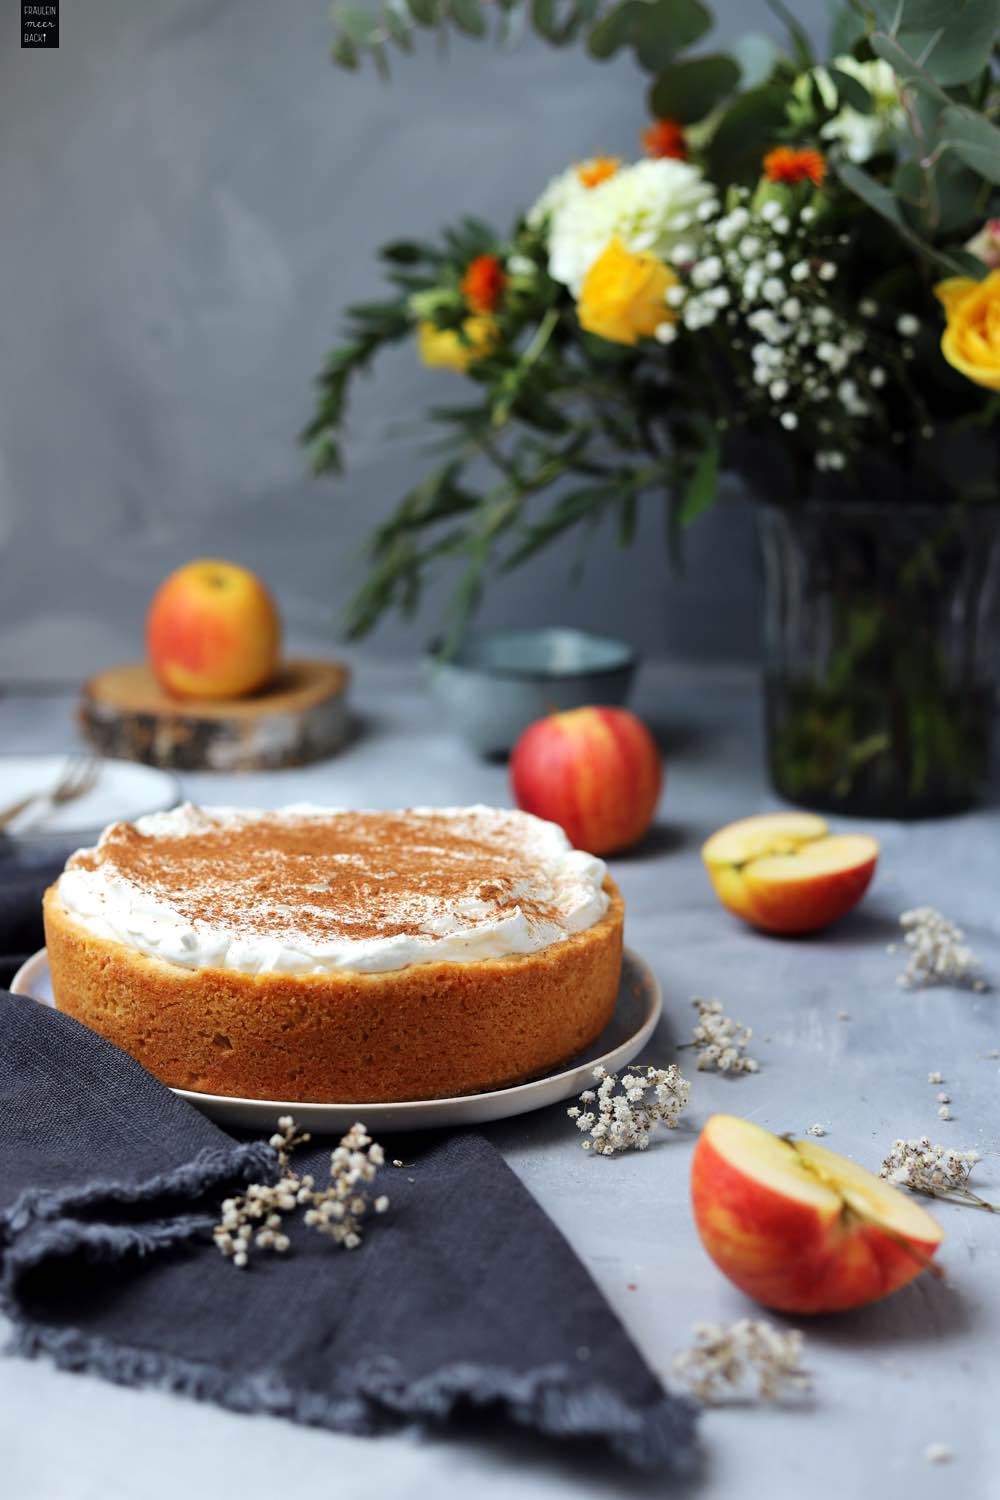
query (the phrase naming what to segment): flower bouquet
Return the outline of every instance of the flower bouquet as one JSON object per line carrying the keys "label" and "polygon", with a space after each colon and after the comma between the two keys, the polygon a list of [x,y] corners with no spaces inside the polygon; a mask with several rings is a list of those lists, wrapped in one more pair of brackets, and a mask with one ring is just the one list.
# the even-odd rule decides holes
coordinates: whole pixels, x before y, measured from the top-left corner
{"label": "flower bouquet", "polygon": [[[897,0],[845,6],[836,19],[829,57],[819,58],[790,14],[788,47],[691,53],[712,25],[701,0],[628,0],[604,10],[580,0],[558,21],[550,3],[532,6],[533,23],[554,42],[584,32],[596,58],[628,46],[654,75],[641,161],[596,155],[569,165],[506,232],[464,217],[435,243],[400,240],[382,251],[392,296],[348,309],[346,335],[321,374],[319,406],[306,432],[317,471],[338,470],[349,383],[387,344],[410,339],[424,362],[462,375],[467,397],[430,413],[445,454],[372,535],[369,575],[350,607],[349,629],[362,635],[388,607],[413,608],[428,572],[444,557],[463,561],[447,640],[457,641],[490,573],[508,570],[565,534],[611,518],[627,544],[641,503],[662,506],[669,545],[714,502],[722,469],[735,471],[760,501],[768,594],[765,648],[770,762],[776,786],[796,801],[898,815],[957,807],[975,799],[986,773],[993,700],[988,617],[997,592],[1000,351],[1000,131],[991,118],[1000,106],[994,71],[1000,0]],[[335,58],[357,66],[360,50],[409,43],[409,26],[449,20],[474,35],[486,28],[478,0],[395,0],[380,14],[343,7]]]}

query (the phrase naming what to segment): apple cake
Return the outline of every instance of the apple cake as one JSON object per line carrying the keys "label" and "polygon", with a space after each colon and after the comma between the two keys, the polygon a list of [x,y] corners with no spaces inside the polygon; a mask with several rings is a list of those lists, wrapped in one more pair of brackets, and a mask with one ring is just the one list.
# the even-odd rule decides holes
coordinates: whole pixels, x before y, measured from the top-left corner
{"label": "apple cake", "polygon": [[610,1020],[616,1001],[622,950],[623,903],[601,860],[571,847],[560,827],[524,813],[481,806],[380,812],[296,806],[277,811],[187,807],[107,827],[96,846],[76,852],[44,898],[46,938],[56,1005],[124,1049],[170,1086],[216,1094],[278,1100],[371,1102],[445,1097],[501,1087],[549,1070],[591,1042]]}

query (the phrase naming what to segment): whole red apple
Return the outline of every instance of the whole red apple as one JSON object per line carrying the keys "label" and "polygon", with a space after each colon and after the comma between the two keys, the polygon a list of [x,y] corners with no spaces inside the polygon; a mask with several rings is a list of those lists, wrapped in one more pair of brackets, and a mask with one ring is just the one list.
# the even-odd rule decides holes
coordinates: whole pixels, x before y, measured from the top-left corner
{"label": "whole red apple", "polygon": [[148,659],[162,687],[177,698],[238,698],[259,689],[272,678],[278,665],[281,631],[280,620],[271,595],[261,580],[248,570],[230,562],[204,559],[191,562],[170,575],[158,588],[147,614],[146,631]]}
{"label": "whole red apple", "polygon": [[519,808],[560,825],[574,846],[596,854],[612,853],[633,844],[646,832],[654,816],[663,779],[661,759],[652,734],[635,714],[615,707],[586,707],[555,714],[528,726],[513,748],[510,765],[512,791]]}

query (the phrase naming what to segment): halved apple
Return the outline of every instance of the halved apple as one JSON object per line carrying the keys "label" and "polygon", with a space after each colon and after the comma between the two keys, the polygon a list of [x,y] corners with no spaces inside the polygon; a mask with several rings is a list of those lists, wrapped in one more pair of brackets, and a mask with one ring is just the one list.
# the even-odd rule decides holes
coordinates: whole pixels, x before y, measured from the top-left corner
{"label": "halved apple", "polygon": [[819,930],[848,912],[858,903],[870,883],[879,855],[878,841],[867,835],[831,835],[824,820],[814,814],[790,812],[758,815],[732,823],[713,834],[702,848],[703,859],[720,902],[730,911],[762,929],[785,935]]}
{"label": "halved apple", "polygon": [[944,1235],[936,1221],[911,1198],[850,1160],[811,1140],[788,1141],[750,1122],[728,1115],[713,1115],[698,1139],[692,1163],[691,1188],[695,1222],[704,1246],[721,1271],[751,1298],[774,1310],[805,1314],[833,1312],[862,1306],[899,1289],[927,1268]]}

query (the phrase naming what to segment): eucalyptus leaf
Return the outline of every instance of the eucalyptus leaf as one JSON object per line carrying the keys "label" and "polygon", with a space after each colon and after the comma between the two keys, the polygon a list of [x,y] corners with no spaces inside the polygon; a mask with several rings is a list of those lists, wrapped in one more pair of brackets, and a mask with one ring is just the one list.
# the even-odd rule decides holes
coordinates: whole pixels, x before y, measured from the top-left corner
{"label": "eucalyptus leaf", "polygon": [[960,231],[967,235],[979,229],[983,215],[981,194],[982,176],[973,170],[955,153],[947,153],[937,162],[933,176],[938,208],[936,228],[940,233],[951,234]]}
{"label": "eucalyptus leaf", "polygon": [[718,53],[678,62],[662,71],[651,87],[649,95],[650,113],[659,118],[677,120],[684,124],[695,123],[709,113],[723,99],[734,91],[740,80],[740,66],[731,58]]}
{"label": "eucalyptus leaf", "polygon": [[830,65],[829,74],[835,86],[841,103],[862,114],[872,114],[874,107],[874,102],[870,93],[855,77],[839,68]]}
{"label": "eucalyptus leaf", "polygon": [[[860,7],[856,8],[839,0],[829,0],[829,6],[832,12],[829,46],[829,55],[834,57],[853,52],[856,45],[867,32],[866,18]],[[880,24],[891,25],[891,17],[886,22],[879,16]]]}
{"label": "eucalyptus leaf", "polygon": [[837,160],[836,165],[837,174],[846,187],[883,218],[895,227],[898,233],[926,259],[949,274],[961,273],[960,263],[957,257],[941,250],[922,239],[905,218],[899,201],[892,189],[879,182],[856,165],[845,160]]}
{"label": "eucalyptus leaf", "polygon": [[411,28],[402,12],[404,6],[391,3],[384,8],[383,15],[383,20],[386,32],[391,39],[403,52],[410,53],[413,49],[413,40]]}
{"label": "eucalyptus leaf", "polygon": [[982,115],[964,106],[949,106],[941,116],[941,144],[954,150],[964,163],[990,182],[1000,183],[1000,130]]}
{"label": "eucalyptus leaf", "polygon": [[556,42],[561,39],[562,32],[558,12],[557,0],[531,0],[531,19],[534,27],[542,37],[551,42]]}
{"label": "eucalyptus leaf", "polygon": [[342,36],[362,47],[370,47],[380,31],[379,22],[372,12],[362,6],[349,3],[338,3],[334,8],[333,14],[335,22]]}
{"label": "eucalyptus leaf", "polygon": [[619,4],[613,5],[591,30],[587,39],[587,46],[591,55],[600,60],[606,60],[612,56],[632,39],[639,16],[645,7],[644,0],[623,0]]}
{"label": "eucalyptus leaf", "polygon": [[460,31],[467,35],[478,38],[486,35],[487,25],[479,0],[447,0],[449,14]]}
{"label": "eucalyptus leaf", "polygon": [[811,39],[793,11],[781,0],[766,0],[768,7],[784,24],[792,41],[795,59],[800,68],[805,69],[815,65],[815,58]]}
{"label": "eucalyptus leaf", "polygon": [[759,175],[762,157],[785,123],[789,90],[783,83],[769,83],[743,93],[725,110],[708,145],[710,172],[721,185],[740,180],[755,180]]}
{"label": "eucalyptus leaf", "polygon": [[657,72],[669,65],[677,53],[692,45],[712,29],[713,19],[709,10],[698,0],[646,0],[640,5],[634,28],[633,40],[637,58],[642,66],[652,72]]}
{"label": "eucalyptus leaf", "polygon": [[940,160],[931,172],[912,160],[904,162],[897,168],[892,181],[893,191],[905,206],[907,220],[928,239],[964,228],[968,233],[981,183],[980,179],[953,156]]}
{"label": "eucalyptus leaf", "polygon": [[932,99],[945,104],[950,102],[939,82],[919,64],[916,58],[900,40],[881,32],[876,32],[869,38],[871,47],[876,56],[889,63],[898,79],[911,84]]}
{"label": "eucalyptus leaf", "polygon": [[407,5],[412,18],[416,24],[428,29],[436,28],[439,24],[443,13],[443,0],[407,0]]}
{"label": "eucalyptus leaf", "polygon": [[960,17],[967,7],[968,0],[873,0],[871,7],[881,29],[901,32],[930,31],[946,27]]}
{"label": "eucalyptus leaf", "polygon": [[953,9],[948,23],[944,26],[910,31],[909,26],[900,32],[900,38],[911,55],[922,60],[923,67],[939,84],[950,87],[977,78],[989,64],[1000,25],[1000,0],[966,0],[965,5]]}

